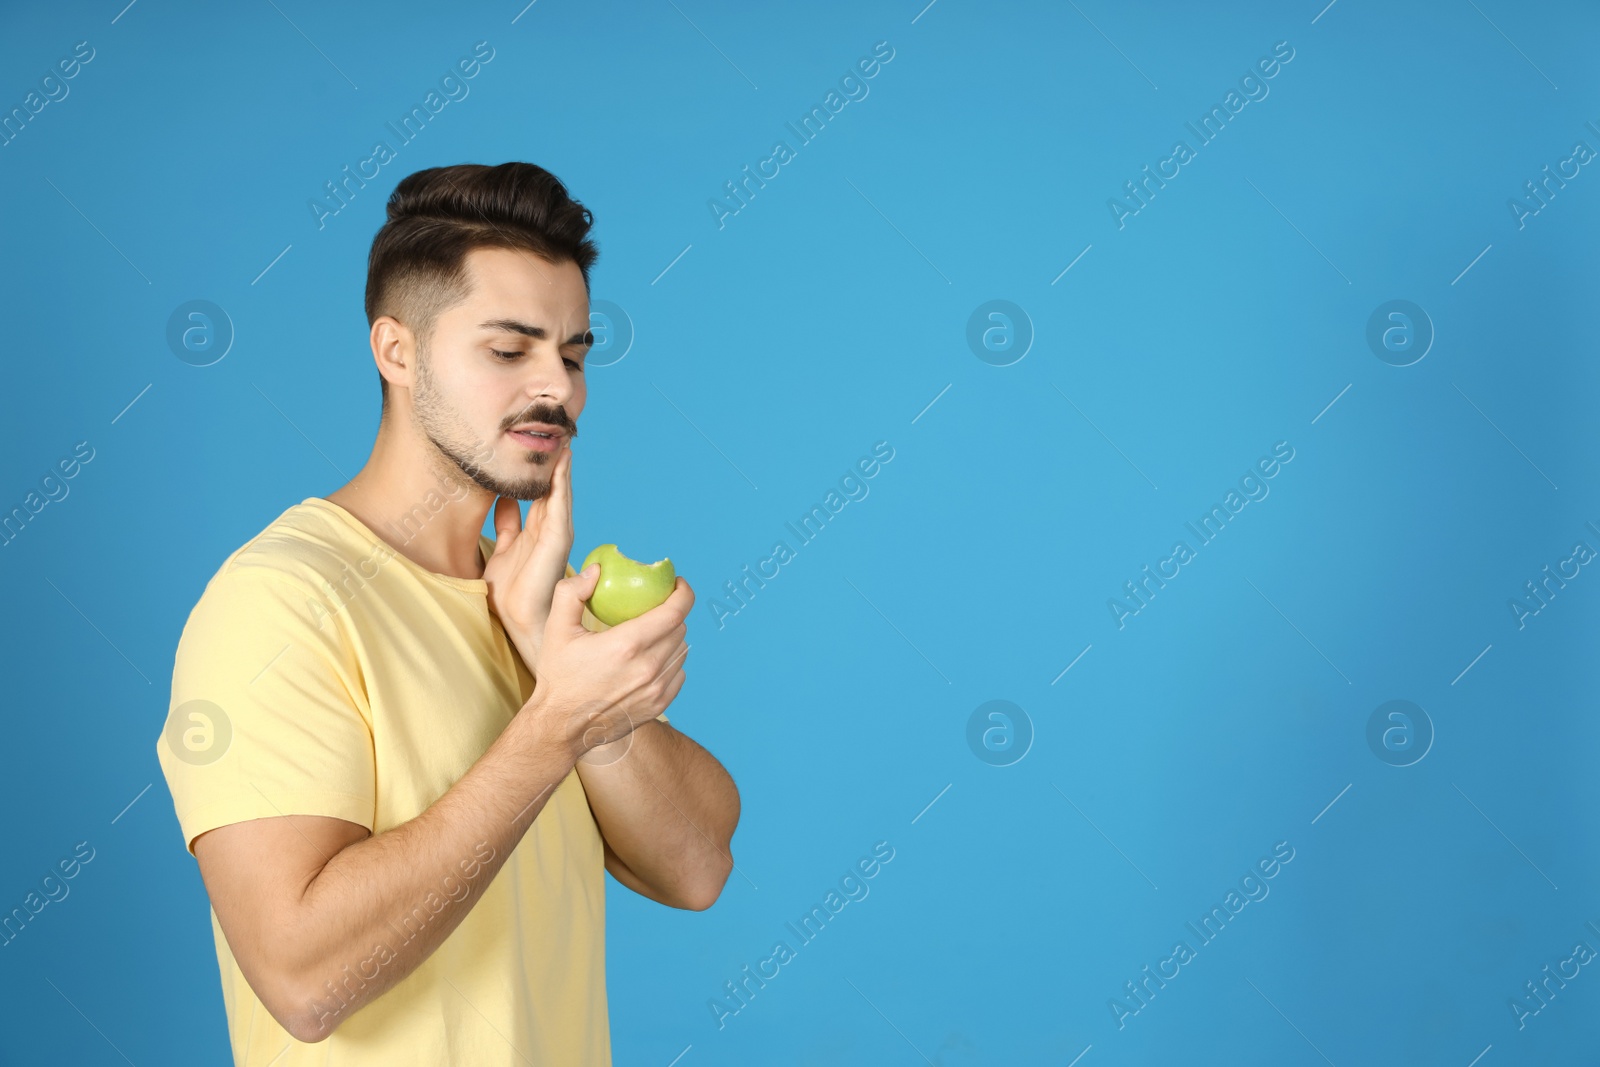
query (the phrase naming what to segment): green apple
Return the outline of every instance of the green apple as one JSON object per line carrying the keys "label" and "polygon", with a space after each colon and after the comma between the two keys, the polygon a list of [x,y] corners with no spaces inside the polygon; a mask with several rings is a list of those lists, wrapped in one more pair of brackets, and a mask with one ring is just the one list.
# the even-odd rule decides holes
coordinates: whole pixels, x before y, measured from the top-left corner
{"label": "green apple", "polygon": [[665,558],[652,564],[641,563],[622,554],[614,543],[597,546],[586,556],[580,571],[587,569],[590,564],[598,562],[601,570],[587,607],[595,617],[608,626],[613,626],[638,616],[664,602],[675,588],[676,572],[670,559]]}

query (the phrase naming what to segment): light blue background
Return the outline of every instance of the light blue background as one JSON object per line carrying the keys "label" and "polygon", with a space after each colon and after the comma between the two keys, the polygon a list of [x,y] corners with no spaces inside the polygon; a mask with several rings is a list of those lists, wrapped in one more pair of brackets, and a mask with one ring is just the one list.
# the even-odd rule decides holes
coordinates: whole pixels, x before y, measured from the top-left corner
{"label": "light blue background", "polygon": [[[597,216],[594,296],[626,308],[637,338],[621,362],[593,369],[575,477],[577,558],[603,540],[672,558],[697,591],[688,682],[669,713],[728,767],[743,794],[734,875],[710,912],[672,912],[610,883],[607,966],[617,1064],[1438,1064],[1573,1064],[1596,1045],[1600,976],[1587,967],[1520,1030],[1508,1001],[1582,940],[1600,950],[1595,633],[1600,581],[1587,566],[1520,630],[1507,602],[1600,525],[1594,446],[1597,168],[1588,165],[1520,229],[1506,203],[1581,140],[1600,149],[1596,10],[1577,3],[1460,2],[1293,4],[812,4],[765,12],[730,3],[312,6],[296,0],[230,7],[117,0],[0,15],[0,108],[10,110],[80,39],[96,56],[0,155],[6,377],[0,507],[9,512],[82,439],[96,456],[0,555],[6,654],[3,911],[83,839],[96,857],[0,956],[5,1062],[217,1064],[229,1054],[206,899],[154,759],[177,637],[220,560],[292,503],[337,489],[368,457],[379,408],[362,304],[367,251],[395,182],[424,166],[527,159],[553,170]],[[708,1004],[880,840],[896,849],[871,886],[720,1030]],[[1106,605],[1281,440],[1295,449],[1270,486],[1121,630]],[[496,58],[323,229],[306,205],[482,39]],[[721,630],[709,603],[881,440],[895,459]],[[1122,1029],[1108,1004],[1282,840],[1294,861]],[[1282,40],[1294,59],[1122,229],[1106,206]],[[895,58],[720,230],[709,203],[880,42]],[[165,343],[168,315],[194,298],[221,305],[238,335],[220,363],[188,366]],[[1391,298],[1422,306],[1437,335],[1421,362],[1394,368],[1366,345],[1367,318]],[[1395,768],[1367,746],[1367,718],[1391,698],[1422,706],[1437,736],[1421,762]],[[994,298],[1019,304],[1036,336],[1019,363],[993,367],[967,346],[968,317]],[[996,698],[1021,706],[1034,734],[1020,762],[991,767],[967,746],[968,717]]]}

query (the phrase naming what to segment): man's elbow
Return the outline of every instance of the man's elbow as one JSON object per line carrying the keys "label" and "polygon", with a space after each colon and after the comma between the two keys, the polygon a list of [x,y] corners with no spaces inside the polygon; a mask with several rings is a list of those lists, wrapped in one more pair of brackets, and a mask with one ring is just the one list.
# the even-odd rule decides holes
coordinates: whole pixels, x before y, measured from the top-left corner
{"label": "man's elbow", "polygon": [[288,1010],[273,1013],[287,1032],[297,1041],[308,1044],[321,1042],[329,1038],[342,1020],[340,1013],[321,1010],[314,1000],[308,1000],[304,1007],[298,1010]]}
{"label": "man's elbow", "polygon": [[318,1043],[329,1038],[349,1013],[344,1002],[330,995],[326,1004],[319,1002],[319,998],[308,993],[301,983],[283,980],[272,990],[270,999],[258,995],[267,1011],[292,1038],[303,1043]]}
{"label": "man's elbow", "polygon": [[687,895],[683,907],[689,910],[703,911],[709,909],[719,897],[734,868],[734,863],[731,853],[731,839],[737,827],[740,814],[740,800],[736,788],[728,778],[732,794],[728,814],[728,820],[721,846],[701,873],[702,877]]}
{"label": "man's elbow", "polygon": [[705,876],[695,884],[685,889],[681,905],[685,910],[703,911],[709,909],[719,898],[722,891],[733,868],[733,862],[730,853],[719,857],[715,866],[705,872]]}

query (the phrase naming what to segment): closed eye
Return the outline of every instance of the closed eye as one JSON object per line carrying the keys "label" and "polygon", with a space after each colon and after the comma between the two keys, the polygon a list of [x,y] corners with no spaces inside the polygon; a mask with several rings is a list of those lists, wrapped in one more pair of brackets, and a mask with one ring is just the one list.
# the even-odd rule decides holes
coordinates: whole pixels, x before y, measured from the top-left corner
{"label": "closed eye", "polygon": [[[491,352],[498,362],[509,363],[514,361],[524,354],[520,351],[503,351],[490,349]],[[580,372],[584,369],[580,362],[564,357],[564,362],[571,368]]]}

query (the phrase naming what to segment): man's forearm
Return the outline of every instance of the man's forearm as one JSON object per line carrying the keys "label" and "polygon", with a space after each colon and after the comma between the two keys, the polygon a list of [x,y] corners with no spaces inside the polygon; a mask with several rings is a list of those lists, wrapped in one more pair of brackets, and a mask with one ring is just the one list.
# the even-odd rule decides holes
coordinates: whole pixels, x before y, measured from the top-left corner
{"label": "man's forearm", "polygon": [[649,721],[615,743],[594,747],[576,766],[606,844],[654,898],[678,907],[705,908],[715,900],[733,867],[729,845],[739,817],[739,793],[727,771],[704,748],[666,723]]}
{"label": "man's forearm", "polygon": [[299,1000],[291,1009],[296,1038],[309,1042],[323,1039],[354,1012],[402,980],[432,954],[472,909],[556,788],[573,767],[574,754],[529,705],[520,711],[479,760],[439,799],[414,819],[338,851],[307,887],[286,937],[293,942],[292,982]]}

